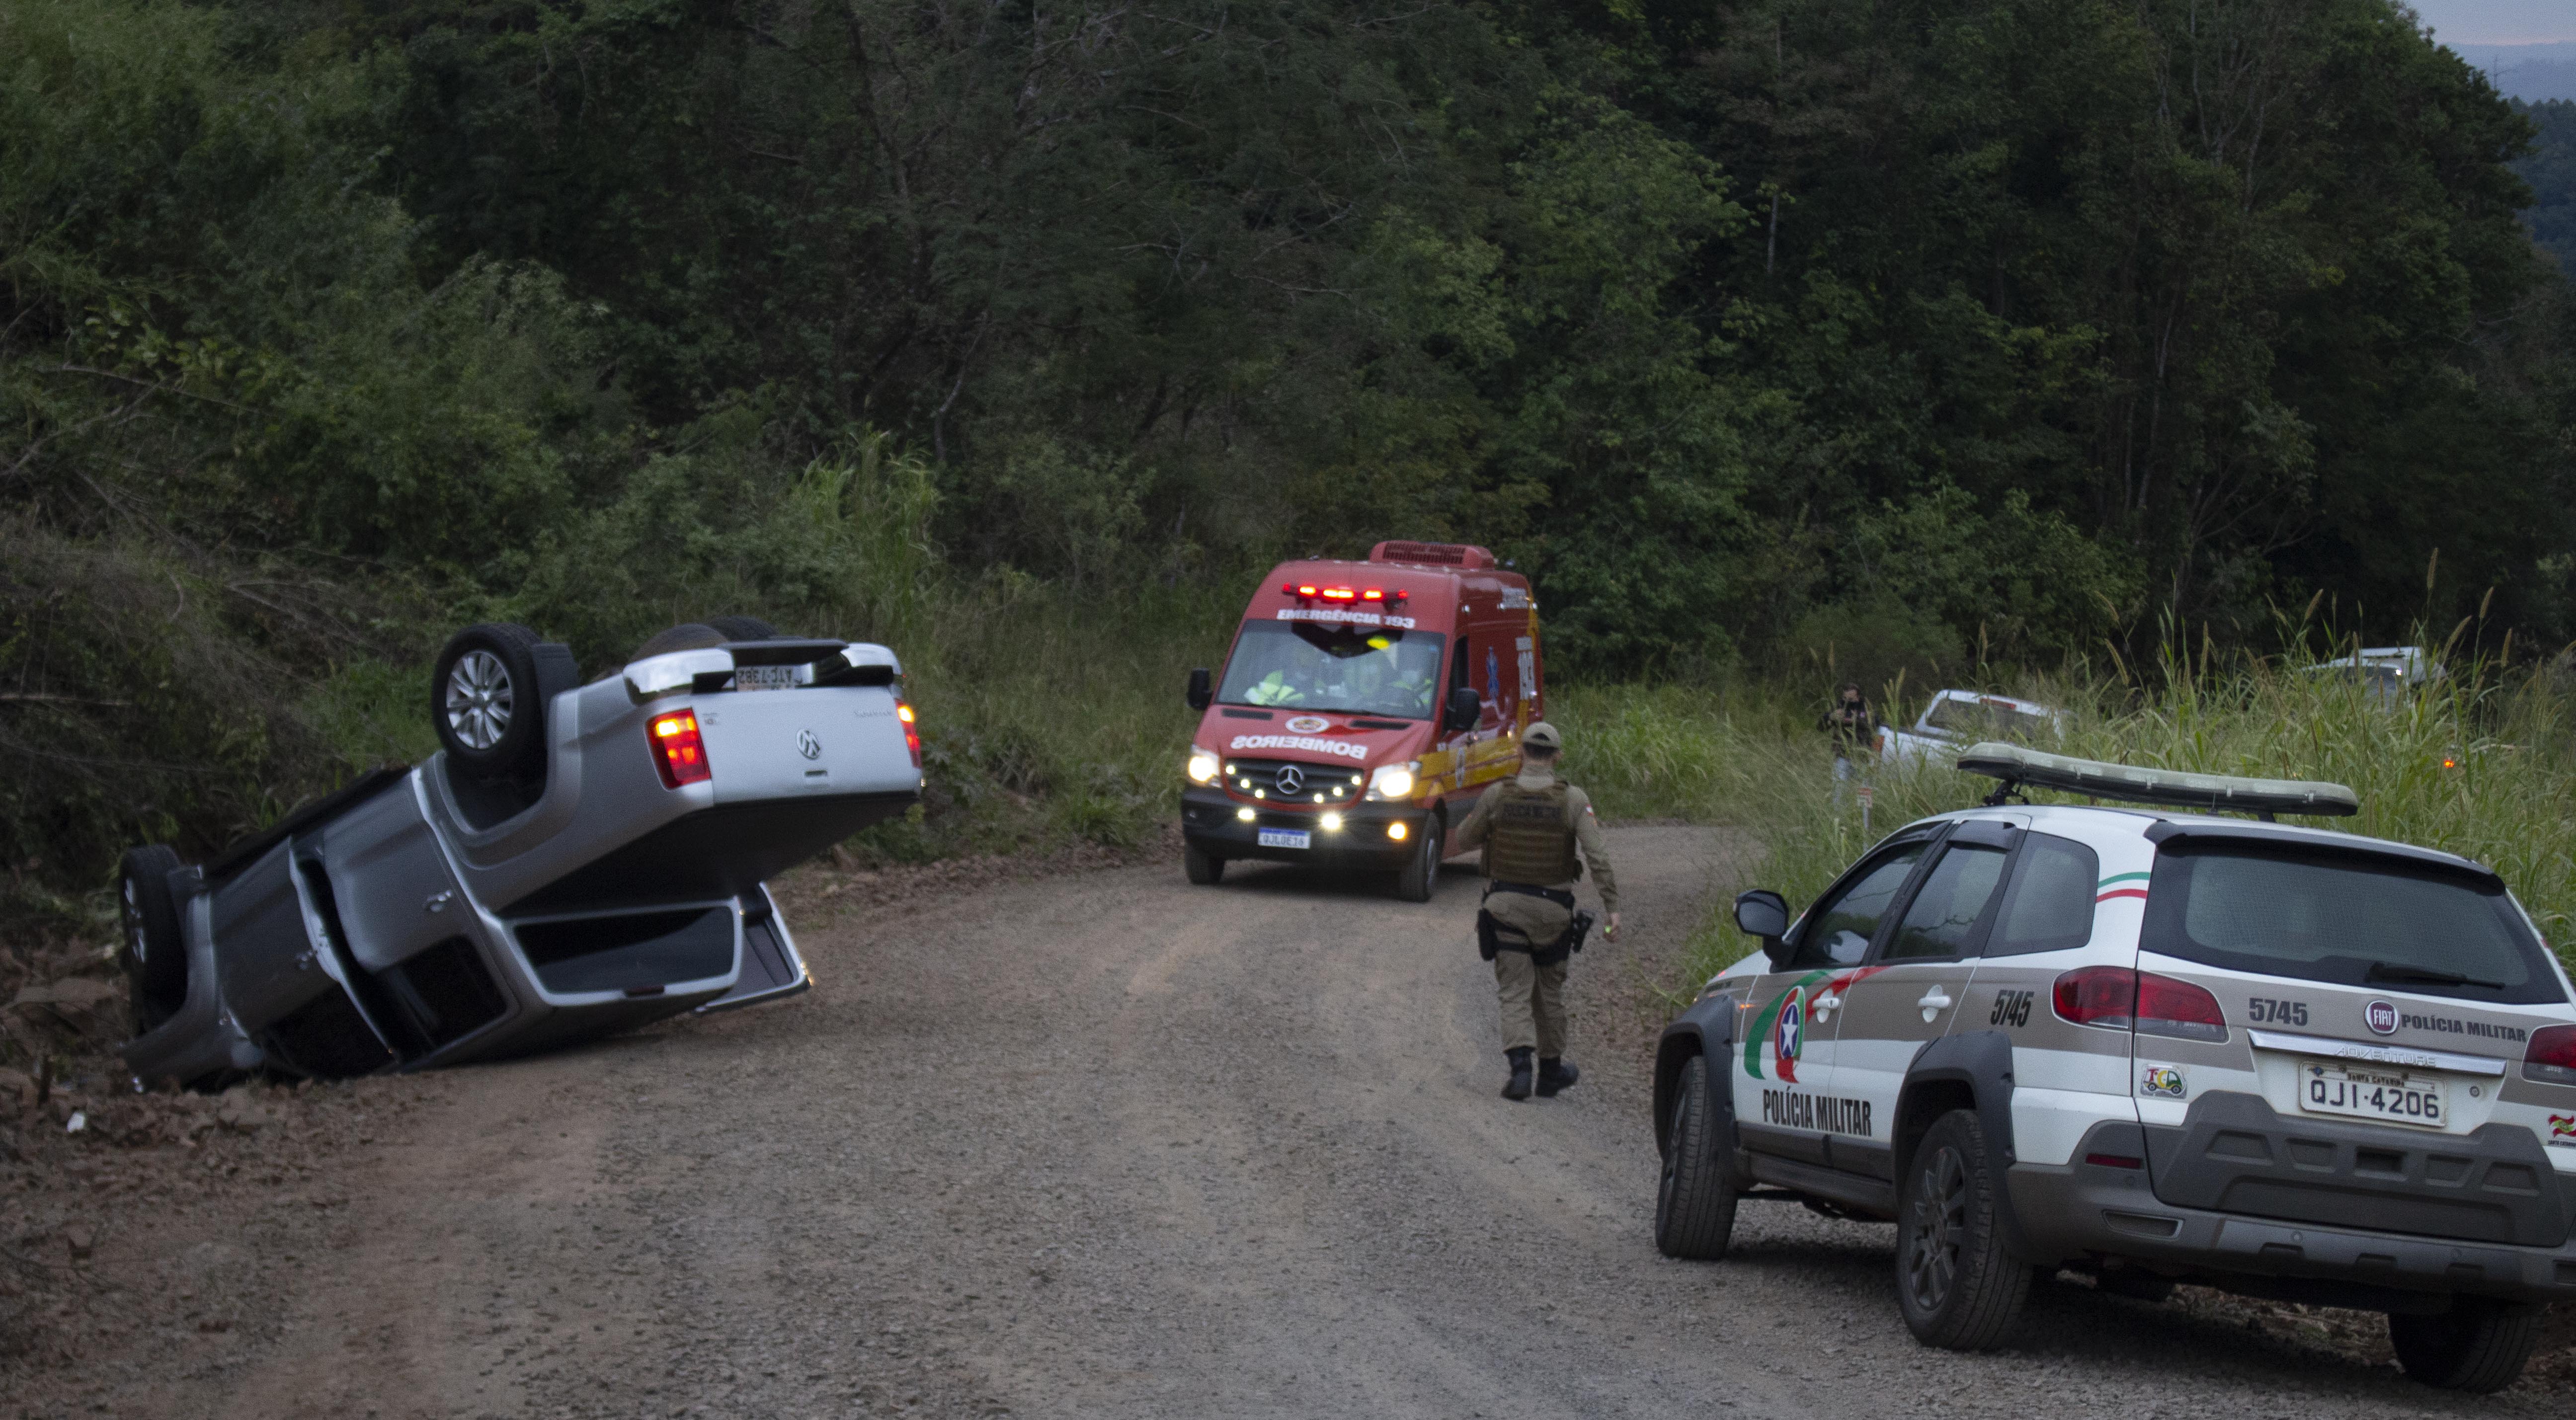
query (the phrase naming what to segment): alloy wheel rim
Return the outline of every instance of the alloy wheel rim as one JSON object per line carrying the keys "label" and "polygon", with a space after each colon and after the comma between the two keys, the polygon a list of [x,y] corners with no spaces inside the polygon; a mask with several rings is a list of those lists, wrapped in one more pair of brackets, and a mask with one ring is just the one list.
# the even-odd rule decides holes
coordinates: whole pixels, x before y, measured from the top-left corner
{"label": "alloy wheel rim", "polygon": [[1966,1229],[1967,1183],[1964,1163],[1954,1149],[1943,1147],[1924,1163],[1911,1209],[1911,1232],[1906,1255],[1907,1287],[1910,1298],[1921,1312],[1936,1312],[1945,1302],[1956,1280],[1960,1242]]}
{"label": "alloy wheel rim", "polygon": [[494,748],[507,733],[516,703],[508,670],[491,651],[476,649],[459,658],[449,673],[445,693],[445,712],[450,729],[461,743],[479,752]]}

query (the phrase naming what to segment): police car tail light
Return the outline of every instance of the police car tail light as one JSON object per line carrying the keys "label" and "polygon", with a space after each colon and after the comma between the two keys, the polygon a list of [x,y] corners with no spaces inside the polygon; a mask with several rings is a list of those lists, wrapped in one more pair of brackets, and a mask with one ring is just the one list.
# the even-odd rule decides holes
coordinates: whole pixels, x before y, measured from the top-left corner
{"label": "police car tail light", "polygon": [[2576,1025],[2560,1025],[2541,1028],[2533,1032],[2527,1046],[2524,1067],[2525,1077],[2538,1082],[2576,1086]]}
{"label": "police car tail light", "polygon": [[2174,978],[2117,967],[2097,966],[2070,971],[2057,978],[2052,990],[2052,1005],[2059,1016],[2071,1023],[2197,1040],[2224,1040],[2228,1031],[2216,996],[2199,986]]}
{"label": "police car tail light", "polygon": [[2228,1033],[2222,1009],[2214,994],[2193,983],[2142,971],[2139,976],[2136,1030],[2141,1033],[2208,1041],[2223,1041]]}
{"label": "police car tail light", "polygon": [[2096,966],[2066,972],[2055,980],[2051,1000],[2057,1015],[2071,1023],[2126,1030],[2132,1026],[2136,999],[2137,972],[2127,968]]}
{"label": "police car tail light", "polygon": [[922,766],[922,742],[917,726],[917,719],[914,709],[905,701],[896,699],[896,713],[903,730],[906,745],[913,767],[919,770]]}
{"label": "police car tail light", "polygon": [[657,771],[666,787],[672,789],[711,779],[711,770],[698,724],[692,711],[685,710],[656,716],[648,724],[648,739],[654,752]]}

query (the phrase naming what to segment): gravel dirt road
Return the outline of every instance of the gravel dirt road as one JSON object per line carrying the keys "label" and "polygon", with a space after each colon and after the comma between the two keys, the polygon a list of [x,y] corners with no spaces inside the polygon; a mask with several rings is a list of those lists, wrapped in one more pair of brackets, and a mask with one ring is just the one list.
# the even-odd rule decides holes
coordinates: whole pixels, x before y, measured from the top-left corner
{"label": "gravel dirt road", "polygon": [[2565,1415],[2569,1373],[2555,1362],[2501,1398],[2463,1402],[2399,1377],[2371,1317],[2236,1303],[2193,1292],[2161,1308],[2054,1285],[2010,1350],[1972,1357],[1920,1349],[1902,1329],[1889,1294],[1890,1230],[1747,1203],[1733,1261],[1667,1263],[1649,1237],[1655,1169],[1643,1071],[1654,1018],[1643,984],[1667,972],[1729,841],[1708,829],[1612,829],[1631,933],[1576,961],[1578,1088],[1553,1101],[1504,1102],[1489,975],[1469,945],[1476,881],[1455,865],[1428,906],[1286,868],[1237,866],[1220,889],[1190,888],[1172,864],[1009,881],[870,904],[826,871],[801,877],[790,898],[820,985],[804,999],[532,1061],[276,1096],[277,1122],[212,1149],[166,1150],[184,1185],[97,1193],[104,1223],[51,1352],[10,1369],[8,1413],[230,1416],[1227,1416],[2388,1415]]}

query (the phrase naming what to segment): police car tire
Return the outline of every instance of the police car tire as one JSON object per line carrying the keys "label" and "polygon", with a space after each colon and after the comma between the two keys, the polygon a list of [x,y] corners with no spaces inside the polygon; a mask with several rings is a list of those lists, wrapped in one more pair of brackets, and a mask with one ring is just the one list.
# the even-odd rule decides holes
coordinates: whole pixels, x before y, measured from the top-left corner
{"label": "police car tire", "polygon": [[127,850],[120,865],[119,892],[120,917],[125,939],[121,944],[120,964],[127,977],[138,1033],[164,1021],[186,1001],[188,967],[177,901],[169,889],[168,876],[183,865],[173,849],[157,844]]}
{"label": "police car tire", "polygon": [[1703,1059],[1686,1064],[1677,1094],[1659,1186],[1655,1218],[1657,1248],[1665,1256],[1690,1260],[1718,1260],[1727,1252],[1743,1183],[1735,1173],[1733,1156],[1714,1097],[1709,1063]]}
{"label": "police car tire", "polygon": [[1195,885],[1210,886],[1218,884],[1223,876],[1226,860],[1206,852],[1194,845],[1185,844],[1184,853],[1185,871],[1188,881]]}
{"label": "police car tire", "polygon": [[1993,1347],[2008,1334],[2032,1288],[2034,1271],[2006,1248],[1998,1215],[2002,1181],[1974,1112],[1955,1109],[1937,1119],[1916,1148],[1900,1179],[1895,1270],[1899,1307],[1910,1330],[1924,1343],[1958,1351]]}
{"label": "police car tire", "polygon": [[2406,1374],[2427,1386],[2478,1394],[2494,1393],[2518,1380],[2539,1340],[2545,1311],[2540,1305],[2465,1296],[2456,1297],[2450,1311],[2437,1315],[2389,1315],[2390,1342]]}
{"label": "police car tire", "polygon": [[1445,821],[1436,810],[1426,820],[1414,856],[1400,872],[1396,886],[1396,894],[1403,901],[1418,903],[1430,901],[1436,891],[1438,872],[1445,853]]}

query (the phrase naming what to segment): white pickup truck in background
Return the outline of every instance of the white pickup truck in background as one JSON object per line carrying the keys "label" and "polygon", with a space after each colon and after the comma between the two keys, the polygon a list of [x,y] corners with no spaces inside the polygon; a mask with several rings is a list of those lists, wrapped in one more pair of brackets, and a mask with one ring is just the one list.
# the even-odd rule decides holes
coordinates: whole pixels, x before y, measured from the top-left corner
{"label": "white pickup truck in background", "polygon": [[1955,689],[1937,691],[1912,727],[1880,726],[1877,744],[1880,759],[1888,763],[1949,762],[1966,746],[1988,740],[2032,744],[2051,744],[2063,735],[2067,719],[2066,712],[2019,698]]}

